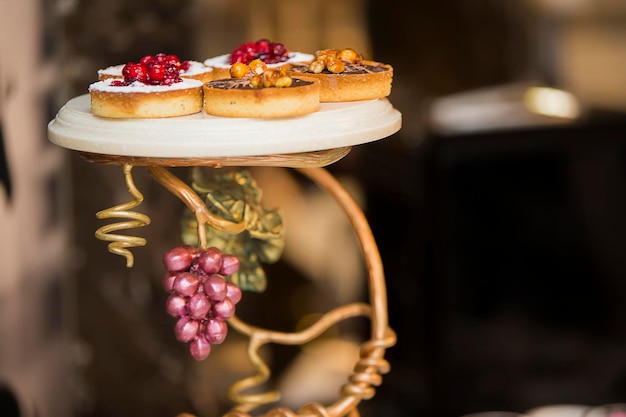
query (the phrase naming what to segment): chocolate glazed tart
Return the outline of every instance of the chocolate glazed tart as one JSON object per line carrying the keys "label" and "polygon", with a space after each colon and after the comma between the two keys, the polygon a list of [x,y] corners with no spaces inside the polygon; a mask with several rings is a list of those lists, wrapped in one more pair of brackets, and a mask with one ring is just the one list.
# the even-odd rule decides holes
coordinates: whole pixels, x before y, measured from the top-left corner
{"label": "chocolate glazed tart", "polygon": [[258,88],[251,87],[248,79],[224,78],[203,84],[204,98],[204,112],[211,115],[223,117],[256,118],[276,118],[302,115],[318,111],[320,107],[320,81],[304,77],[292,77],[292,86],[280,88],[276,87]]}
{"label": "chocolate glazed tart", "polygon": [[393,69],[390,65],[372,61],[363,61],[358,64],[345,63],[345,71],[341,73],[332,73],[326,70],[318,74],[308,72],[308,65],[291,65],[290,76],[304,76],[315,79],[320,80],[320,102],[337,102],[367,100],[387,97],[391,93],[391,89],[393,74]]}

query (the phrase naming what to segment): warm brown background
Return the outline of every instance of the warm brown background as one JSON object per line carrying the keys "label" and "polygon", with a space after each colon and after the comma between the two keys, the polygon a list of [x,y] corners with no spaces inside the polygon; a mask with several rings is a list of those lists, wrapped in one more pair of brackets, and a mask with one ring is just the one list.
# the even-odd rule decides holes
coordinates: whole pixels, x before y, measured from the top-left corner
{"label": "warm brown background", "polygon": [[[120,167],[95,165],[46,144],[44,125],[69,98],[85,93],[97,69],[163,51],[198,60],[230,51],[242,42],[267,37],[285,42],[292,51],[351,46],[395,67],[392,103],[403,113],[403,129],[390,139],[361,147],[330,168],[362,202],[380,247],[388,281],[391,326],[398,332],[398,345],[387,352],[392,368],[374,398],[361,406],[363,416],[398,416],[456,417],[470,412],[496,410],[522,411],[545,404],[567,403],[594,404],[623,401],[626,390],[626,267],[625,263],[626,145],[626,12],[622,1],[492,0],[424,1],[236,0],[62,0],[4,2],[0,56],[1,116],[12,194],[4,176],[0,222],[3,232],[0,313],[0,416],[13,417],[9,395],[16,395],[23,416],[58,417],[59,409],[79,417],[172,417],[182,410],[215,417],[229,406],[223,395],[228,384],[247,371],[241,340],[234,334],[201,365],[189,359],[184,346],[172,339],[173,320],[164,314],[160,256],[178,242],[182,204],[152,181],[143,169],[135,169],[135,180],[146,199],[140,210],[150,215],[153,224],[140,231],[150,244],[135,251],[135,268],[129,269],[92,234],[101,224],[93,213],[128,199]],[[285,261],[267,267],[270,283],[266,294],[247,294],[239,313],[261,325],[290,331],[304,314],[324,310],[330,300],[365,296],[349,235],[332,205],[303,182],[259,170],[269,201],[288,205],[303,223],[310,213],[284,195],[298,195],[322,222],[311,227],[337,230],[338,237],[325,253],[303,243]],[[429,106],[450,94],[527,80],[569,89],[591,110],[585,120],[560,128],[530,126],[502,131],[485,129],[470,135],[441,135],[429,122]],[[267,353],[280,376],[301,353],[298,349],[279,347]],[[307,251],[332,267],[320,272],[296,255]],[[14,82],[38,67],[37,84]],[[350,335],[362,335],[361,323],[349,328]],[[32,326],[18,326],[24,316]],[[314,392],[329,381],[320,379]],[[41,253],[34,263],[30,251]]]}

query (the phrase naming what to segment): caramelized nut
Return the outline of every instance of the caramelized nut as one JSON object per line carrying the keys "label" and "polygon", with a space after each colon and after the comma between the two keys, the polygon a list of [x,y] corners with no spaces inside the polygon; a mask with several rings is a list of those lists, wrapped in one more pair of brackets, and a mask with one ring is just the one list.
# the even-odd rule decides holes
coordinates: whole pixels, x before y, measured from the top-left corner
{"label": "caramelized nut", "polygon": [[327,63],[327,69],[332,73],[340,73],[344,71],[345,70],[345,66],[344,62],[339,59],[335,59]]}
{"label": "caramelized nut", "polygon": [[334,57],[337,55],[338,51],[339,50],[333,49],[323,49],[316,52],[317,57]]}
{"label": "caramelized nut", "polygon": [[260,74],[261,74],[267,70],[267,67],[265,63],[260,59],[253,59],[248,65],[250,69],[253,73]]}
{"label": "caramelized nut", "polygon": [[268,70],[262,74],[263,80],[263,86],[267,88],[267,87],[271,87],[274,86],[275,80],[280,76],[278,71],[276,71],[271,69],[269,70]]}
{"label": "caramelized nut", "polygon": [[291,86],[293,81],[291,77],[287,76],[281,76],[275,80],[274,85],[275,87],[280,88],[284,88],[289,87]]}
{"label": "caramelized nut", "polygon": [[309,72],[317,74],[322,73],[325,68],[325,65],[323,61],[319,60],[315,60],[309,64],[308,69]]}
{"label": "caramelized nut", "polygon": [[264,83],[263,80],[263,76],[258,74],[254,74],[250,79],[250,83],[251,87],[256,88],[262,88]]}
{"label": "caramelized nut", "polygon": [[289,73],[291,66],[289,65],[284,65],[279,68],[279,75],[282,76],[287,76]]}
{"label": "caramelized nut", "polygon": [[242,78],[249,73],[249,69],[247,65],[243,63],[239,62],[234,64],[230,67],[230,76],[233,78],[238,78],[238,79]]}
{"label": "caramelized nut", "polygon": [[336,56],[340,60],[354,64],[360,63],[363,59],[361,55],[353,49],[349,48],[345,48],[338,52]]}

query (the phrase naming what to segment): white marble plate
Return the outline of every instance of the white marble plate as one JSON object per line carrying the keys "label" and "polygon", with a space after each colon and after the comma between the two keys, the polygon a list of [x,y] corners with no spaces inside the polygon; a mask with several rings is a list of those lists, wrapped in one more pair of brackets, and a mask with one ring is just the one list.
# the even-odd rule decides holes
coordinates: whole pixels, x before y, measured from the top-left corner
{"label": "white marble plate", "polygon": [[203,113],[180,117],[157,119],[110,119],[94,116],[90,111],[90,98],[88,94],[69,99],[48,126],[48,136],[50,141],[58,146],[77,151],[111,155],[164,158],[199,158],[272,155],[319,151],[363,144],[389,137],[401,128],[401,114],[385,99],[340,103],[322,103],[320,111],[303,116],[275,119],[229,118],[211,116]]}

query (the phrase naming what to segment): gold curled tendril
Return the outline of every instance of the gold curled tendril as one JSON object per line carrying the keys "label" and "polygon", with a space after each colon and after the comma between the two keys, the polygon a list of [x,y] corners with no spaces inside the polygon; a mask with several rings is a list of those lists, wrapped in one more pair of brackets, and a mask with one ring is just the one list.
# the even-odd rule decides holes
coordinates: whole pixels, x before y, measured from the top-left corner
{"label": "gold curled tendril", "polygon": [[248,348],[248,355],[257,372],[256,375],[243,379],[232,384],[228,392],[229,399],[235,403],[240,404],[235,408],[240,411],[249,411],[262,405],[275,402],[280,399],[280,395],[277,391],[273,391],[257,394],[244,394],[243,391],[259,386],[268,380],[270,375],[269,369],[258,353],[259,349],[267,343],[277,343],[285,345],[299,345],[309,342],[340,321],[354,317],[371,315],[371,310],[369,305],[361,303],[355,303],[336,308],[329,312],[304,330],[292,333],[287,333],[267,330],[246,324],[236,317],[229,320],[229,324],[239,332],[250,337],[250,342]]}
{"label": "gold curled tendril", "polygon": [[143,196],[136,187],[131,174],[132,164],[124,164],[123,169],[126,185],[129,192],[134,198],[134,200],[97,212],[95,216],[99,219],[121,218],[129,220],[114,223],[103,226],[97,229],[95,233],[96,238],[103,241],[109,241],[108,248],[109,252],[125,257],[127,267],[131,268],[135,262],[132,254],[128,248],[143,246],[147,243],[145,238],[134,236],[110,233],[112,232],[145,226],[150,224],[151,220],[147,215],[130,210],[141,204],[143,200]]}
{"label": "gold curled tendril", "polygon": [[[278,343],[288,345],[300,345],[314,339],[334,324],[351,317],[364,316],[371,317],[371,306],[361,303],[354,303],[337,308],[329,312],[306,330],[296,333],[286,333],[270,331],[246,325],[234,316],[228,323],[241,333],[250,335],[248,355],[258,374],[238,381],[231,385],[228,392],[229,400],[239,404],[223,417],[253,417],[248,412],[260,406],[280,401],[280,392],[274,391],[252,394],[244,394],[243,391],[258,387],[269,379],[270,374],[269,369],[258,353],[259,349],[266,343]],[[361,400],[371,399],[375,393],[373,386],[379,386],[382,382],[381,374],[389,373],[390,365],[378,352],[394,345],[396,341],[395,333],[387,327],[385,339],[369,340],[360,345],[359,359],[347,384],[342,387],[341,393],[343,397],[340,401],[328,407],[315,403],[305,405],[297,413],[281,406],[272,410],[262,417],[319,417],[360,416],[356,407]]]}

